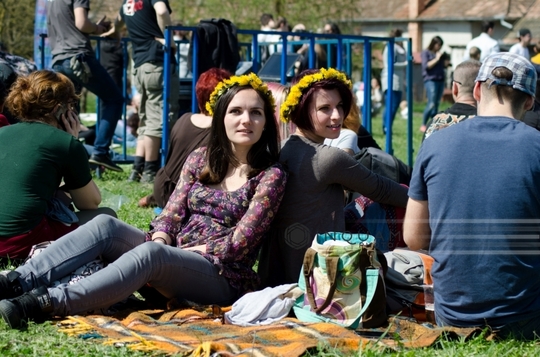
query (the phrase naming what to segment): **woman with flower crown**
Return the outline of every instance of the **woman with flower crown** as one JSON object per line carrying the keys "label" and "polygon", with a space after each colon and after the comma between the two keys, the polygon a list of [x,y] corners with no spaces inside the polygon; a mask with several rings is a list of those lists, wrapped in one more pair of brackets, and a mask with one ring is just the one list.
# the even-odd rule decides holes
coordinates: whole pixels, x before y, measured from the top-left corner
{"label": "woman with flower crown", "polygon": [[[150,232],[146,233],[108,216],[99,216],[87,224],[56,241],[38,255],[0,279],[0,313],[11,328],[19,328],[29,319],[41,319],[51,315],[64,316],[107,307],[125,298],[148,283],[166,298],[179,298],[202,304],[229,305],[246,292],[258,288],[257,274],[252,270],[262,242],[281,202],[287,177],[278,160],[279,137],[274,114],[274,100],[266,85],[254,74],[226,79],[217,85],[207,104],[208,111],[213,117],[208,147],[197,149],[186,160],[178,183],[162,213],[152,221]],[[72,285],[61,285],[55,288],[46,288],[49,284],[99,256],[108,264],[105,268]]]}
{"label": "woman with flower crown", "polygon": [[263,286],[275,286],[298,281],[304,254],[317,233],[345,230],[344,210],[344,188],[357,192],[377,202],[398,206],[405,207],[408,199],[406,188],[388,179],[379,176],[363,166],[341,149],[324,145],[324,139],[338,139],[344,118],[348,115],[351,106],[352,98],[351,83],[342,72],[331,69],[307,70],[295,78],[286,100],[281,107],[281,119],[287,122],[292,121],[297,127],[295,134],[291,136],[283,147],[280,156],[280,161],[289,172],[288,182],[282,204],[272,225],[268,239],[264,242],[259,261],[259,272]]}

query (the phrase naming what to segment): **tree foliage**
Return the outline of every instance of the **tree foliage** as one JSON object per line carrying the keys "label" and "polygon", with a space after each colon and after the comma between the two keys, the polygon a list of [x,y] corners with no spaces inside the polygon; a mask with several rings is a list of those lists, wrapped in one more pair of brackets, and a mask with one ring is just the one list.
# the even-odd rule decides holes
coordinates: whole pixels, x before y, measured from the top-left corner
{"label": "tree foliage", "polygon": [[[225,18],[231,20],[238,28],[247,29],[256,29],[260,27],[259,18],[262,13],[272,13],[276,19],[279,15],[285,17],[292,26],[298,23],[304,23],[309,30],[314,31],[323,27],[325,22],[332,21],[339,23],[343,32],[350,33],[357,32],[349,25],[351,20],[359,17],[358,2],[346,0],[335,0],[330,2],[324,0],[192,0],[169,0],[173,11],[172,17],[174,21],[180,21],[187,26],[194,26],[203,18]],[[4,44],[9,52],[29,58],[33,58],[33,38],[35,7],[35,0],[0,0],[0,39]],[[123,0],[91,0],[91,7],[90,18],[95,21],[105,13],[111,20],[116,14]]]}
{"label": "tree foliage", "polygon": [[33,54],[33,33],[35,4],[35,0],[0,0],[0,40],[9,52],[28,58],[32,58]]}
{"label": "tree foliage", "polygon": [[240,28],[247,29],[256,29],[260,28],[259,16],[263,13],[272,13],[275,19],[279,16],[285,17],[292,26],[298,23],[302,23],[312,31],[322,28],[326,21],[331,21],[339,23],[344,31],[352,34],[353,30],[349,25],[351,20],[359,16],[359,7],[357,2],[345,0],[337,0],[330,2],[326,0],[273,0],[269,1],[259,0],[170,0],[174,19],[182,22],[186,25],[195,25],[202,18],[225,18],[230,20]]}

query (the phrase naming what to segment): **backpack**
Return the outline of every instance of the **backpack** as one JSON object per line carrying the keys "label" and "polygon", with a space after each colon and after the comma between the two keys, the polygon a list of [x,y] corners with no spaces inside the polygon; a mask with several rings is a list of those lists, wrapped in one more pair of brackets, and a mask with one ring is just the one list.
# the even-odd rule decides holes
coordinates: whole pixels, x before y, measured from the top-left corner
{"label": "backpack", "polygon": [[[240,59],[239,47],[237,35],[237,28],[231,21],[220,18],[209,19],[201,20],[197,26],[198,44],[197,62],[198,64],[198,74],[203,73],[211,68],[222,68],[227,70],[232,73],[235,73]],[[193,63],[192,62],[194,36],[192,36],[188,57],[188,69],[192,72]]]}
{"label": "backpack", "polygon": [[393,155],[389,154],[382,150],[372,147],[366,147],[361,149],[359,153],[354,156],[357,161],[372,171],[378,174],[401,184],[409,185],[411,177],[412,168],[404,163]]}
{"label": "backpack", "polygon": [[400,314],[405,317],[413,318],[419,321],[427,321],[426,317],[423,285],[429,284],[433,284],[431,276],[431,269],[433,262],[433,258],[424,251],[413,251],[403,248],[384,253],[388,267],[385,277],[385,281],[387,298],[387,309],[390,314]]}

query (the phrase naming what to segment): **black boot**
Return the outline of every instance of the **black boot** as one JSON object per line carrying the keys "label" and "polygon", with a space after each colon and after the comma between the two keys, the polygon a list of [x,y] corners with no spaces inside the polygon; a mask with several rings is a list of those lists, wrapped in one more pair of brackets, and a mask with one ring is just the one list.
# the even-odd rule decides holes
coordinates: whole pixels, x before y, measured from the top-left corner
{"label": "black boot", "polygon": [[160,161],[158,160],[154,160],[156,161],[146,161],[144,166],[144,170],[142,174],[141,182],[146,183],[153,183],[158,170],[159,170],[160,166]]}
{"label": "black boot", "polygon": [[17,297],[23,294],[22,286],[17,278],[21,275],[15,271],[11,271],[6,275],[0,274],[0,300],[8,299]]}
{"label": "black boot", "polygon": [[13,329],[18,329],[24,327],[27,323],[30,320],[38,322],[43,322],[50,316],[53,311],[52,303],[46,286],[42,286],[15,298],[0,301],[0,314],[9,327]]}
{"label": "black boot", "polygon": [[144,169],[145,165],[145,158],[141,156],[134,156],[134,161],[133,165],[132,170],[128,178],[129,183],[130,182],[139,182],[141,179],[142,173]]}

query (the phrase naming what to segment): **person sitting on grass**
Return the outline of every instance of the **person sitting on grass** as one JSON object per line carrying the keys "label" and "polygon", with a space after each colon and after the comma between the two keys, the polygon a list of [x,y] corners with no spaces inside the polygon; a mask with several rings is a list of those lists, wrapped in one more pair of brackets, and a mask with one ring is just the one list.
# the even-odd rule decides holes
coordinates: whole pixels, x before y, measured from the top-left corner
{"label": "person sitting on grass", "polygon": [[280,161],[289,171],[289,178],[282,204],[261,251],[259,266],[259,273],[265,287],[297,282],[306,250],[311,246],[314,235],[332,231],[345,232],[344,204],[344,187],[379,202],[402,207],[407,203],[407,188],[372,172],[341,149],[324,145],[324,139],[338,139],[344,119],[349,113],[352,103],[351,83],[343,72],[331,69],[307,70],[293,79],[293,83],[286,100],[281,107],[281,119],[287,122],[292,121],[297,127],[295,134],[289,137],[280,154]]}
{"label": "person sitting on grass", "polygon": [[[195,150],[186,160],[177,185],[162,213],[152,221],[150,233],[145,233],[112,217],[101,216],[58,240],[20,267],[0,278],[0,314],[11,328],[22,327],[28,319],[39,320],[53,315],[64,316],[107,307],[124,299],[148,283],[166,298],[184,299],[201,304],[230,305],[245,292],[255,290],[258,286],[257,274],[252,270],[261,244],[281,202],[288,175],[278,162],[279,142],[277,125],[273,117],[274,101],[266,85],[254,74],[229,78],[218,84],[206,107],[213,118],[208,146]],[[82,264],[92,260],[99,256],[109,265],[72,285],[61,285],[56,288],[46,288],[51,282],[66,275]]]}
{"label": "person sitting on grass", "polygon": [[[32,246],[41,242],[55,240],[102,213],[106,213],[115,216],[114,210],[98,207],[101,202],[100,192],[92,178],[84,145],[77,138],[80,124],[76,113],[72,108],[78,98],[71,80],[62,74],[47,70],[33,72],[27,76],[19,76],[13,85],[6,100],[6,106],[21,122],[0,129],[0,157],[2,197],[0,201],[0,258],[23,259],[27,257]],[[69,208],[71,200],[78,212],[73,213]]]}
{"label": "person sitting on grass", "polygon": [[477,103],[477,116],[440,131],[423,142],[414,166],[404,224],[404,239],[410,250],[427,249],[434,260],[431,272],[434,288],[435,315],[438,326],[475,327],[491,327],[499,336],[520,339],[537,339],[540,334],[540,246],[539,238],[540,212],[540,133],[519,120],[533,106],[537,76],[536,72],[530,61],[519,55],[508,53],[496,53],[485,58],[477,76],[473,92]]}

